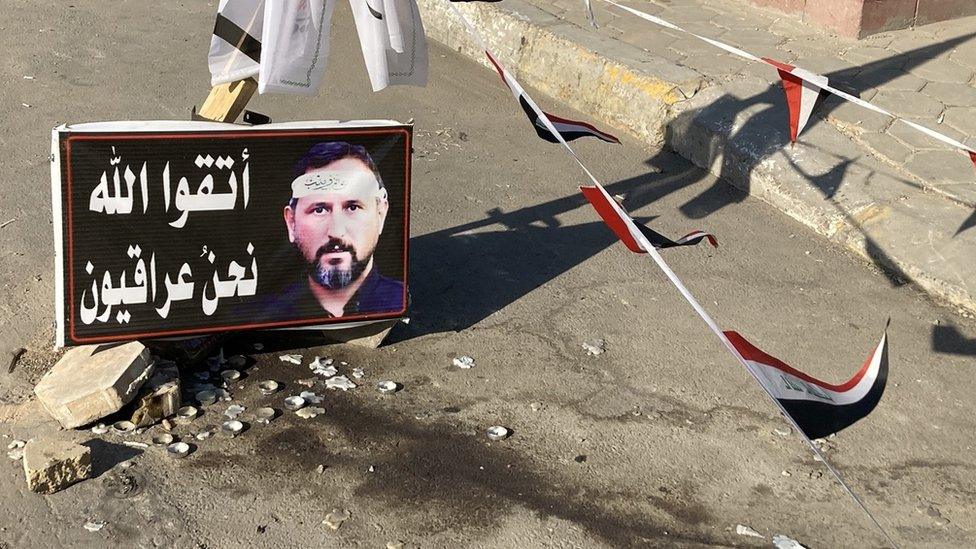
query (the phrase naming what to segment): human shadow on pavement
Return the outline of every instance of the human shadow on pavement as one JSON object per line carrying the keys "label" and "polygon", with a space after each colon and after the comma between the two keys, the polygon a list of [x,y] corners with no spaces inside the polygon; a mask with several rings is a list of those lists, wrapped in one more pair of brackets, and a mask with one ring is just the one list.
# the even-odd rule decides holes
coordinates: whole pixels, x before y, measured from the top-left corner
{"label": "human shadow on pavement", "polygon": [[[698,126],[711,127],[721,134],[726,126],[735,128],[726,139],[711,139],[698,151],[692,151],[696,165],[711,165],[720,161],[717,183],[680,207],[681,212],[693,219],[703,218],[726,206],[743,200],[746,195],[722,194],[723,187],[731,181],[748,193],[754,170],[789,144],[788,115],[782,88],[778,83],[760,93],[743,99],[727,94],[705,107],[680,114],[669,126],[667,139],[671,142],[676,135],[699,132]],[[856,96],[904,74],[909,69],[938,56],[975,37],[976,32],[851,68],[825,74],[832,84]],[[912,280],[883,249],[863,230],[858,222],[833,199],[843,184],[843,178],[853,160],[839,158],[839,165],[821,175],[802,173],[808,180],[863,237],[868,256],[888,277],[894,286]],[[828,95],[814,111],[806,131],[823,121],[843,103],[839,98]],[[734,123],[741,112],[754,112],[740,124]],[[956,234],[967,228],[967,224],[976,226],[976,213],[971,222],[967,221]]]}
{"label": "human shadow on pavement", "polygon": [[[434,333],[465,329],[535,290],[614,244],[618,240],[574,187],[564,197],[508,212],[496,208],[488,211],[483,219],[412,238],[411,249],[410,291],[412,296],[411,323],[393,333],[393,341]],[[669,152],[663,152],[647,161],[653,172],[606,185],[608,192],[624,196],[624,208],[634,211],[653,203],[661,197],[700,181],[705,173]],[[582,207],[592,214],[593,222],[566,226],[556,217]],[[691,223],[677,229],[651,228],[677,237],[703,227]],[[647,224],[655,218],[635,215],[636,221]],[[726,187],[725,194],[737,192]]]}
{"label": "human shadow on pavement", "polygon": [[940,353],[971,356],[976,356],[976,337],[969,337],[962,333],[958,327],[954,325],[937,325],[933,327],[931,340],[932,342],[932,350]]}
{"label": "human shadow on pavement", "polygon": [[[748,191],[749,177],[753,170],[773,154],[789,144],[788,116],[782,87],[776,84],[753,96],[741,99],[728,94],[704,108],[681,113],[669,126],[670,138],[676,131],[685,131],[693,125],[729,126],[738,114],[745,111],[757,111],[746,119],[723,143],[713,140],[708,143],[708,150],[697,163],[709,162],[721,158],[720,178],[747,186],[744,190]],[[824,74],[833,85],[856,96],[905,74],[908,70],[949,51],[976,36],[976,32],[851,68]],[[713,199],[712,193],[725,182],[716,181],[716,185],[682,207],[682,212],[692,217],[703,217],[727,205]],[[806,131],[821,123],[844,102],[838,98],[828,95],[816,108],[807,126]],[[710,209],[705,203],[713,205]]]}

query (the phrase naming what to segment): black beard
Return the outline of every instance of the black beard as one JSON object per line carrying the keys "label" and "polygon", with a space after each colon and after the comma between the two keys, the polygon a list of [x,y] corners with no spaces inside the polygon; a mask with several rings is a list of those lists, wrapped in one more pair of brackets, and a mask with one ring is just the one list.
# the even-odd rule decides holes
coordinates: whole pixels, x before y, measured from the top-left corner
{"label": "black beard", "polygon": [[[370,262],[372,255],[360,260],[354,248],[336,239],[332,239],[317,250],[315,260],[310,266],[310,276],[322,287],[332,290],[344,288],[360,278]],[[347,252],[351,254],[350,269],[343,269],[322,264],[321,259],[326,253]]]}

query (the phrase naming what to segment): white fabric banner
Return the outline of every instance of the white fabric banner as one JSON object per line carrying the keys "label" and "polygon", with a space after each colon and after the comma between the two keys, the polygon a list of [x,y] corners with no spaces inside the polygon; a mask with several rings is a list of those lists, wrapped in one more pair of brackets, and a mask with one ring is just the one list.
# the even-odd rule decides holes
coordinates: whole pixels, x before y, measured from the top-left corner
{"label": "white fabric banner", "polygon": [[428,74],[428,61],[426,37],[416,0],[351,0],[352,9],[366,65],[374,92],[392,85],[407,85],[426,86]]}
{"label": "white fabric banner", "polygon": [[261,51],[261,42],[264,25],[264,0],[220,0],[217,16],[208,56],[212,86],[256,76],[259,71],[259,63]]}
{"label": "white fabric banner", "polygon": [[263,34],[258,92],[262,94],[269,92],[314,95],[320,86],[324,73],[329,52],[331,22],[335,0],[266,0],[264,11],[265,30]]}

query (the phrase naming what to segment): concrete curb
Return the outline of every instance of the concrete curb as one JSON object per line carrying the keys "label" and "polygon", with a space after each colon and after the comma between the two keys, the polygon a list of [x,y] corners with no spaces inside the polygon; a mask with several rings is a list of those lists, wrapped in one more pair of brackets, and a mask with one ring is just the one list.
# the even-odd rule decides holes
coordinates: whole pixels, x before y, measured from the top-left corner
{"label": "concrete curb", "polygon": [[[850,150],[864,150],[830,124],[819,123],[808,129],[796,147],[786,146],[780,88],[765,80],[744,78],[716,85],[696,71],[567,22],[521,0],[508,0],[501,4],[480,3],[457,5],[479,30],[492,49],[520,81],[629,134],[653,147],[665,145],[736,187],[763,200],[812,229],[883,268],[893,279],[911,282],[937,299],[959,308],[962,315],[976,314],[976,264],[971,255],[976,246],[976,229],[955,235],[972,211],[925,189],[865,152],[851,161]],[[486,66],[487,62],[443,0],[418,0],[429,36]],[[701,215],[689,208],[689,217]]]}

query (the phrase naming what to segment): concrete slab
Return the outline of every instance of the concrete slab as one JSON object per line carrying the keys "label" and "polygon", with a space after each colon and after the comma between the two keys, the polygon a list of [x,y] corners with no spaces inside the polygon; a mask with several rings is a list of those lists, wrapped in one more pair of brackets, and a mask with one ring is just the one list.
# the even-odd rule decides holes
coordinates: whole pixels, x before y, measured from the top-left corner
{"label": "concrete slab", "polygon": [[141,387],[153,373],[153,365],[148,350],[139,341],[116,345],[84,346],[71,349],[50,369],[38,383],[34,391],[46,410],[65,428],[74,428],[82,426],[117,411],[133,399]]}

